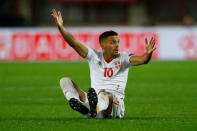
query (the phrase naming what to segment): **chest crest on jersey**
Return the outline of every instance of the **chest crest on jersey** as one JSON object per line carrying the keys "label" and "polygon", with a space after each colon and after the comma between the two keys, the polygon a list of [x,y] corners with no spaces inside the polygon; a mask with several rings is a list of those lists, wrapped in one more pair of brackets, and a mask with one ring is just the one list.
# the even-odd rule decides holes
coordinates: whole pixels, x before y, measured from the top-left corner
{"label": "chest crest on jersey", "polygon": [[100,60],[98,63],[99,66],[102,66],[102,64]]}
{"label": "chest crest on jersey", "polygon": [[121,65],[120,64],[120,60],[119,60],[115,62],[114,62],[116,70],[117,69],[119,69]]}

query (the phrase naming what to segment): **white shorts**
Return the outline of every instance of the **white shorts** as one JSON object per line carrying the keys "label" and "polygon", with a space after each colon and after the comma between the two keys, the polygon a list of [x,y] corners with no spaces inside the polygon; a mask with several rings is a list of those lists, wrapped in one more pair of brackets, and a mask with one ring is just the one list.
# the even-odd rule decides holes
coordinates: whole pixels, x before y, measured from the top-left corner
{"label": "white shorts", "polygon": [[123,118],[125,110],[124,101],[124,95],[121,94],[115,91],[111,90],[105,90],[106,92],[110,92],[113,96],[112,110],[111,114],[107,114],[104,112],[100,112],[97,117],[98,118]]}

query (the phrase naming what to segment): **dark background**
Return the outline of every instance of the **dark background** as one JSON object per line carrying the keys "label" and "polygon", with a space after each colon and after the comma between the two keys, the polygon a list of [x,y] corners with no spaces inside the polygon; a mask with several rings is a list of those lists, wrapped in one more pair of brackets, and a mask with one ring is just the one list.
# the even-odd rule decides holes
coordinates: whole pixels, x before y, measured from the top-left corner
{"label": "dark background", "polygon": [[0,27],[37,26],[54,26],[54,22],[51,17],[50,14],[51,9],[54,8],[61,11],[62,13],[65,25],[72,26],[98,26],[109,25],[122,26],[126,25],[137,26],[170,25],[194,25],[197,18],[197,1],[195,0],[0,0]]}

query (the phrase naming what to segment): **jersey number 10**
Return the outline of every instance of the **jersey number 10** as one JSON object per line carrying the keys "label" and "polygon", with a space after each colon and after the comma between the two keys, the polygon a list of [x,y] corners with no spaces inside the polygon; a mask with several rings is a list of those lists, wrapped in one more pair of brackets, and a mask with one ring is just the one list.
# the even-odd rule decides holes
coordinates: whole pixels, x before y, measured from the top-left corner
{"label": "jersey number 10", "polygon": [[104,77],[109,77],[109,78],[113,76],[113,69],[111,68],[104,68]]}

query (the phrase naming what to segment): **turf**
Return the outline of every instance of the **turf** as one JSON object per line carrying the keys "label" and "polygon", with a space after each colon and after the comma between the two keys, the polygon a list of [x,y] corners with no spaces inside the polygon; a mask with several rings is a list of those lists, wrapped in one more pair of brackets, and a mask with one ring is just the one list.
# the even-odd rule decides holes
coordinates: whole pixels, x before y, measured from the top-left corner
{"label": "turf", "polygon": [[71,77],[83,90],[87,91],[90,86],[89,70],[87,62],[31,62],[27,63],[23,62],[4,62],[0,63],[0,131],[17,130],[23,130],[27,131],[32,130],[93,130],[108,130],[143,131],[147,130],[154,131],[160,131],[173,130],[182,131],[197,130],[197,68],[197,61],[153,61],[146,65],[135,67],[131,67],[126,90],[126,96],[125,100],[126,110],[124,119],[89,119],[74,111],[70,108],[59,86],[59,79],[64,76]]}

